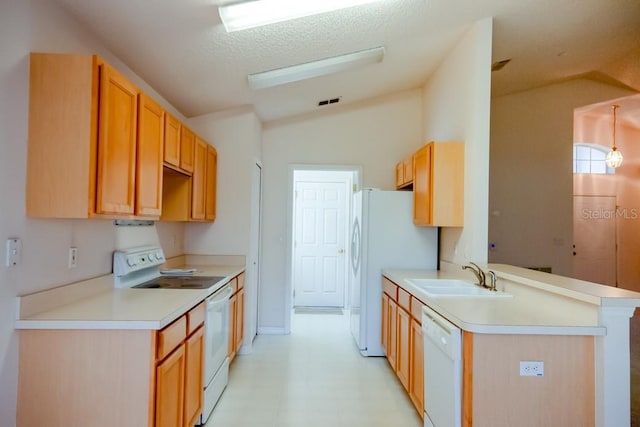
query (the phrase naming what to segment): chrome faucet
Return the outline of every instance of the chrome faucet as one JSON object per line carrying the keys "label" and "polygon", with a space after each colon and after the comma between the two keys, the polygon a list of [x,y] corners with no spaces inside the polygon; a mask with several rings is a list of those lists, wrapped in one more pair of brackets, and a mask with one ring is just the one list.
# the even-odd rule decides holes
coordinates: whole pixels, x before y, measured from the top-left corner
{"label": "chrome faucet", "polygon": [[472,262],[471,261],[468,265],[462,266],[463,271],[464,270],[468,269],[472,271],[476,277],[478,282],[479,283],[476,283],[478,286],[487,287],[486,282],[486,278],[485,274],[481,268],[476,264]]}
{"label": "chrome faucet", "polygon": [[497,283],[497,277],[495,272],[490,270],[489,269],[488,274],[490,278],[490,283],[488,287],[489,290],[493,291],[497,291],[497,287],[496,289]]}

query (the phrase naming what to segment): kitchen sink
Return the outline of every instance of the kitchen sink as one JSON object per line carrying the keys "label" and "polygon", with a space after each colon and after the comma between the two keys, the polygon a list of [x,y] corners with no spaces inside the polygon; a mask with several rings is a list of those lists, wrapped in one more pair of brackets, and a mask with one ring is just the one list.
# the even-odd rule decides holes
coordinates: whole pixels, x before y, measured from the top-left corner
{"label": "kitchen sink", "polygon": [[459,288],[476,286],[475,284],[469,281],[464,280],[452,279],[431,279],[414,278],[406,280],[415,286],[422,288],[427,288],[454,287]]}
{"label": "kitchen sink", "polygon": [[486,297],[490,298],[511,297],[513,295],[500,291],[492,291],[468,281],[453,279],[407,279],[408,282],[421,289],[431,297]]}

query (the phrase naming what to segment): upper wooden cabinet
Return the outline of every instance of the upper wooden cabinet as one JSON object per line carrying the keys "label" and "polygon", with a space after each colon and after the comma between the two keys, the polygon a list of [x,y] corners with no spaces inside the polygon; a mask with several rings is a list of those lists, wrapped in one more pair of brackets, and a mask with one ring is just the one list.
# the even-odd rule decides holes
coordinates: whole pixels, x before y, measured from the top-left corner
{"label": "upper wooden cabinet", "polygon": [[[136,165],[137,115],[137,103],[138,89],[111,67],[104,63],[100,63],[100,84],[98,130],[98,149],[96,214],[134,214]],[[57,108],[65,108],[63,104]]]}
{"label": "upper wooden cabinet", "polygon": [[[77,55],[32,53],[30,57],[30,90],[26,209],[27,216],[35,217],[74,218],[106,217],[117,218],[158,217],[161,177],[159,170],[161,158],[157,150],[162,150],[162,131],[158,127],[158,117],[161,123],[162,112],[145,100],[140,104],[146,109],[140,113],[138,101],[139,90],[111,67],[95,55]],[[138,159],[140,135],[144,138],[144,158]],[[143,116],[144,128],[139,131],[139,113]],[[136,188],[145,190],[138,195]],[[151,146],[153,153],[145,153]]]}
{"label": "upper wooden cabinet", "polygon": [[138,133],[136,179],[136,209],[137,215],[159,217],[161,213],[162,201],[162,186],[163,170],[162,166],[164,133],[164,112],[161,107],[145,94],[140,94],[139,101]]}
{"label": "upper wooden cabinet", "polygon": [[411,155],[406,157],[401,161],[397,163],[396,168],[396,189],[400,190],[401,189],[411,190],[412,188],[414,176],[414,166],[413,155]]}
{"label": "upper wooden cabinet", "polygon": [[194,170],[195,143],[196,137],[195,133],[181,123],[178,119],[165,112],[165,136],[164,165],[175,170],[187,175],[191,175]]}
{"label": "upper wooden cabinet", "polygon": [[188,176],[174,168],[165,168],[163,178],[162,220],[175,221],[214,221],[216,216],[216,186],[217,164],[217,152],[212,146],[198,136],[194,134],[194,166],[192,175]]}
{"label": "upper wooden cabinet", "polygon": [[180,135],[180,157],[179,168],[187,172],[193,173],[195,165],[195,151],[196,137],[194,133],[189,129],[182,125]]}
{"label": "upper wooden cabinet", "polygon": [[206,172],[207,150],[208,144],[197,136],[195,139],[194,160],[192,182],[192,196],[191,219],[198,220],[205,220],[206,185]]}
{"label": "upper wooden cabinet", "polygon": [[177,119],[170,114],[165,112],[164,130],[165,134],[164,157],[164,163],[178,169],[180,166],[180,147],[181,125],[178,119]]}
{"label": "upper wooden cabinet", "polygon": [[431,142],[418,150],[414,155],[414,179],[413,183],[414,205],[414,224],[422,226],[463,226],[464,218],[464,144],[459,142]]}
{"label": "upper wooden cabinet", "polygon": [[206,177],[205,190],[206,194],[205,201],[205,219],[208,221],[214,221],[216,217],[216,201],[217,193],[216,195],[217,179],[217,151],[212,146],[208,145],[207,147],[206,168]]}

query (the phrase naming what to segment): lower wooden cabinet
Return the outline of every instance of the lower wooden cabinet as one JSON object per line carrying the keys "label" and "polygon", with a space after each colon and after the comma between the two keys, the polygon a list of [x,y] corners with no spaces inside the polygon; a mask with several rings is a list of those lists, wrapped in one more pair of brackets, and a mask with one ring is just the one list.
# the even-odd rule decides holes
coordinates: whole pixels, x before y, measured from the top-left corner
{"label": "lower wooden cabinet", "polygon": [[381,344],[384,354],[387,355],[389,347],[389,297],[384,291],[382,295],[381,320]]}
{"label": "lower wooden cabinet", "polygon": [[424,385],[423,374],[424,370],[423,347],[421,324],[421,315],[422,303],[414,297],[391,281],[383,277],[382,314],[382,345],[388,361],[395,371],[401,383],[409,395],[421,418],[424,412]]}
{"label": "lower wooden cabinet", "polygon": [[421,414],[424,410],[424,352],[422,330],[421,323],[414,318],[411,319],[410,352],[410,367],[409,390],[409,395],[414,405]]}
{"label": "lower wooden cabinet", "polygon": [[204,330],[204,326],[200,326],[185,342],[185,358],[186,362],[185,371],[183,422],[185,427],[190,427],[194,425],[198,419],[202,411],[203,406],[204,372],[204,349],[205,343]]}
{"label": "lower wooden cabinet", "polygon": [[231,284],[234,292],[230,298],[229,341],[229,349],[228,351],[230,362],[234,359],[237,352],[240,348],[244,339],[244,322],[245,300],[245,290],[244,286],[245,278],[245,274],[244,272],[233,278]]}
{"label": "lower wooden cabinet", "polygon": [[396,371],[397,375],[405,389],[409,391],[410,362],[411,346],[410,338],[411,328],[411,319],[409,313],[401,306],[399,306],[397,312],[397,348]]}
{"label": "lower wooden cabinet", "polygon": [[88,425],[95,427],[193,427],[202,408],[204,340],[204,303],[203,302],[160,331],[154,330],[20,330],[19,378],[16,427],[46,426],[61,427]]}
{"label": "lower wooden cabinet", "polygon": [[157,366],[156,371],[156,393],[155,416],[155,427],[171,427],[183,425],[184,386],[185,380],[185,369],[186,363],[184,346],[181,346]]}

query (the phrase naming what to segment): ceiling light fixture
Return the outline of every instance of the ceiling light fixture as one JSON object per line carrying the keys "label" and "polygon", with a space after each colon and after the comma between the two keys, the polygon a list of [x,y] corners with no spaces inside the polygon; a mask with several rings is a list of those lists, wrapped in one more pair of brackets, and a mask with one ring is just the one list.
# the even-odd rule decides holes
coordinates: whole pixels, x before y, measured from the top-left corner
{"label": "ceiling light fixture", "polygon": [[375,2],[381,0],[324,0],[320,1],[310,0],[252,0],[219,5],[218,12],[227,32],[242,30],[313,15]]}
{"label": "ceiling light fixture", "polygon": [[613,116],[613,143],[611,151],[606,155],[605,161],[608,166],[614,168],[621,166],[623,159],[621,152],[617,150],[616,143],[616,111],[619,106],[617,103],[612,106]]}
{"label": "ceiling light fixture", "polygon": [[382,62],[385,52],[384,46],[369,49],[292,66],[248,75],[249,86],[253,89],[260,89],[284,84],[339,72],[360,67],[365,65]]}

